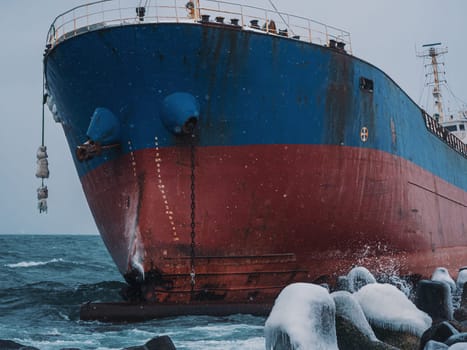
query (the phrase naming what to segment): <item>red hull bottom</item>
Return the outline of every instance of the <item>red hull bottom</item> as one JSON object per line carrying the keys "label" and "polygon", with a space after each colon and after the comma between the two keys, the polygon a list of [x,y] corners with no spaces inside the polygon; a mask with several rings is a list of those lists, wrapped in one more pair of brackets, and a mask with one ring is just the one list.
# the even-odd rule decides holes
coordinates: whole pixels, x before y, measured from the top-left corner
{"label": "red hull bottom", "polygon": [[[81,179],[91,209],[104,241],[120,271],[137,290],[137,297],[147,301],[167,303],[187,303],[194,300],[230,303],[271,303],[283,287],[294,282],[324,282],[332,284],[337,276],[346,274],[353,266],[360,265],[377,274],[390,274],[429,276],[436,267],[444,266],[453,271],[466,264],[466,193],[405,160],[383,152],[361,148],[315,145],[276,145],[197,148],[195,171],[195,259],[190,259],[191,184],[190,147],[158,148],[157,139],[154,148],[131,153],[90,172]],[[193,291],[190,274],[193,262],[196,274]]]}

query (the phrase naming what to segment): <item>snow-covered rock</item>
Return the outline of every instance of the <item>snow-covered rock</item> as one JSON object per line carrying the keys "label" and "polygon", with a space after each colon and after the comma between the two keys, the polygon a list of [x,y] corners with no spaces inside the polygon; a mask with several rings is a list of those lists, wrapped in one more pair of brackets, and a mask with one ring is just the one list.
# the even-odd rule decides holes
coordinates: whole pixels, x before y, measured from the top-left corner
{"label": "snow-covered rock", "polygon": [[364,334],[371,340],[376,341],[377,339],[375,334],[367,320],[363,311],[359,303],[356,299],[351,293],[344,291],[338,291],[331,294],[331,296],[334,300],[336,308],[336,315],[343,317],[350,321]]}
{"label": "snow-covered rock", "polygon": [[447,350],[448,348],[448,346],[446,344],[432,340],[428,342],[423,349],[424,350]]}
{"label": "snow-covered rock", "polygon": [[439,268],[436,268],[432,275],[431,280],[433,281],[437,281],[442,282],[448,284],[450,288],[452,293],[456,291],[456,284],[450,275],[448,270],[446,268],[442,267],[437,267]]}
{"label": "snow-covered rock", "polygon": [[375,277],[366,268],[361,266],[357,266],[350,271],[347,276],[348,285],[349,291],[353,293],[357,291],[364,286],[371,283],[376,283]]}
{"label": "snow-covered rock", "polygon": [[393,331],[410,333],[419,337],[423,334],[423,332],[431,326],[432,322],[431,318],[424,312],[420,310],[408,299],[406,295],[394,286],[387,284],[372,283],[363,287],[357,292],[354,295],[360,304],[365,315],[370,325]]}
{"label": "snow-covered rock", "polygon": [[422,280],[418,282],[416,290],[416,301],[415,301],[417,308],[429,314],[433,321],[433,322],[437,322],[445,320],[453,320],[453,308],[452,295],[450,287],[447,283],[439,281],[427,280]]}
{"label": "snow-covered rock", "polygon": [[459,332],[452,324],[447,321],[444,321],[433,324],[430,328],[426,330],[422,336],[420,344],[420,349],[425,349],[425,346],[431,341],[441,342],[444,343],[452,336],[459,334]]}
{"label": "snow-covered rock", "polygon": [[459,269],[458,276],[456,281],[457,289],[461,291],[463,290],[463,285],[464,287],[465,282],[467,282],[467,267],[461,267],[463,268]]}

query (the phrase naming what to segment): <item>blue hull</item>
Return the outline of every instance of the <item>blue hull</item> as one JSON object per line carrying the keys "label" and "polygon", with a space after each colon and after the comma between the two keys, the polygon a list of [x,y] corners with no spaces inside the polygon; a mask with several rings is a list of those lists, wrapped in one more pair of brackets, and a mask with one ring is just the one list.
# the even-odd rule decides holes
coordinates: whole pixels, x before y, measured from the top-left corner
{"label": "blue hull", "polygon": [[[48,86],[55,99],[72,152],[85,141],[90,118],[96,107],[106,107],[113,111],[121,121],[123,140],[132,140],[133,150],[153,147],[155,134],[159,135],[161,147],[177,145],[177,140],[160,120],[162,100],[169,94],[180,91],[191,93],[199,101],[201,113],[199,128],[201,146],[272,144],[327,144],[376,149],[406,159],[463,190],[467,190],[467,165],[464,157],[427,130],[420,108],[384,73],[370,64],[349,55],[327,48],[294,40],[227,28],[215,28],[197,25],[151,24],[104,29],[84,34],[62,43],[47,55],[46,61]],[[80,177],[107,160],[101,157],[85,164],[76,162]],[[372,93],[360,87],[362,77],[373,81],[374,87]],[[362,127],[368,127],[368,142],[362,142],[360,132]],[[124,154],[129,149],[124,145]]]}

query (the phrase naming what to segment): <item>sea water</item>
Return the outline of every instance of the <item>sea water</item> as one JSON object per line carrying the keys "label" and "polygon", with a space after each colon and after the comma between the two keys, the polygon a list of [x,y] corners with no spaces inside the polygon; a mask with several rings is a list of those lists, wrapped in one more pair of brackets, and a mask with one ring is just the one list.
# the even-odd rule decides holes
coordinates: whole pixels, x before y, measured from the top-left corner
{"label": "sea water", "polygon": [[117,301],[121,299],[119,292],[124,282],[98,235],[0,235],[0,339],[9,339],[25,345],[33,346],[42,350],[70,348],[89,349],[120,349],[131,346],[142,345],[151,338],[162,335],[169,335],[178,350],[187,349],[218,349],[227,350],[232,349],[253,350],[266,348],[263,333],[265,318],[246,315],[235,315],[227,317],[189,316],[162,319],[130,324],[109,324],[97,322],[84,322],[79,320],[79,309],[81,304],[90,301]]}

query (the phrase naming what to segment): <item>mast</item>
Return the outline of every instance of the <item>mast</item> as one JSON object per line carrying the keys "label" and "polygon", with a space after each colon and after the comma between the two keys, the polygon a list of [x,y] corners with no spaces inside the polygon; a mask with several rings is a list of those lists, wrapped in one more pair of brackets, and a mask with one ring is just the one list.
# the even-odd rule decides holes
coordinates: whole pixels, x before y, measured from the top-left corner
{"label": "mast", "polygon": [[440,79],[440,75],[446,73],[440,70],[440,66],[443,65],[444,67],[444,62],[441,62],[438,58],[448,52],[447,48],[438,48],[438,46],[441,46],[441,43],[435,43],[431,44],[428,44],[421,46],[426,49],[421,53],[417,54],[418,57],[429,58],[430,62],[426,67],[431,67],[430,73],[427,73],[426,76],[433,75],[433,80],[426,84],[433,86],[432,94],[434,98],[435,107],[437,112],[435,116],[441,124],[445,121],[444,115],[443,104],[441,89],[441,84],[447,81],[444,79]]}

